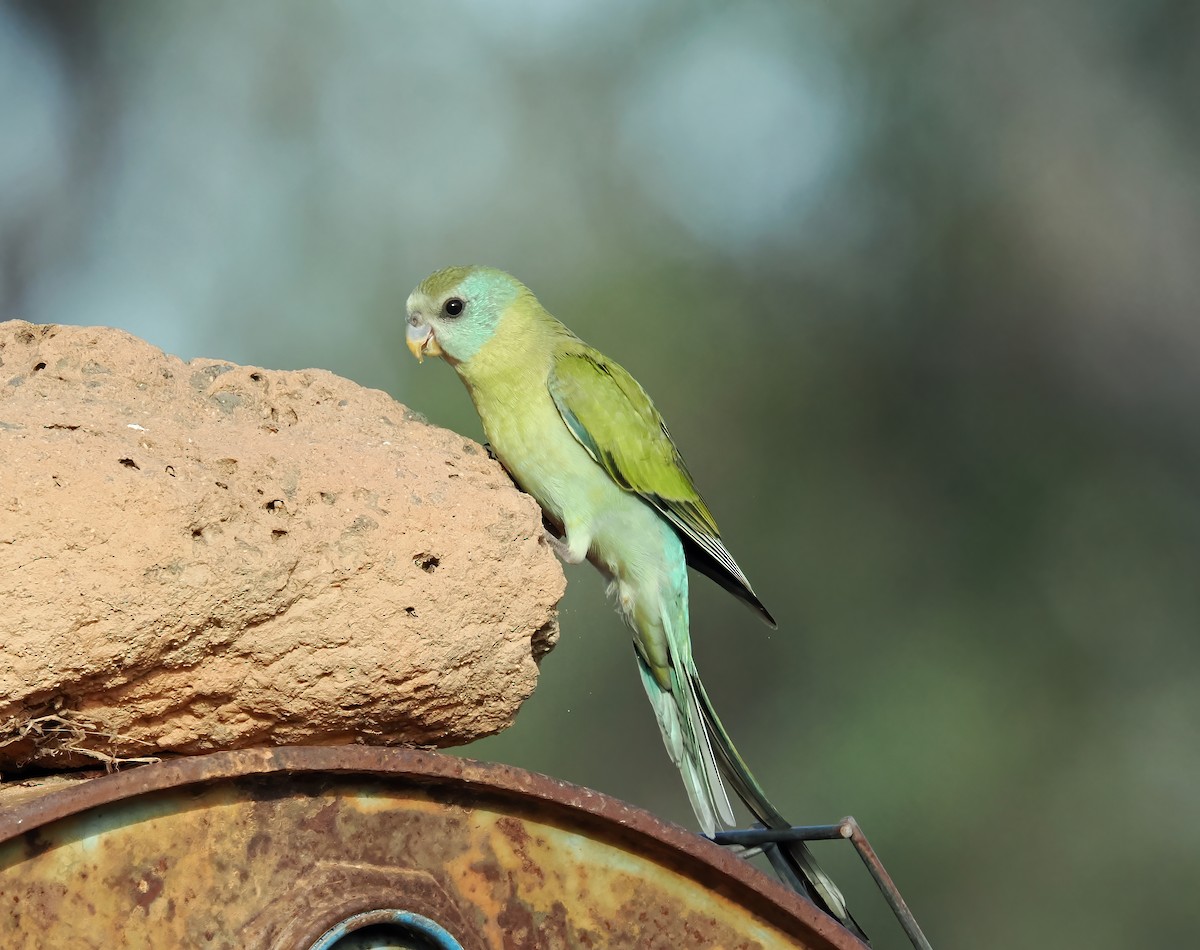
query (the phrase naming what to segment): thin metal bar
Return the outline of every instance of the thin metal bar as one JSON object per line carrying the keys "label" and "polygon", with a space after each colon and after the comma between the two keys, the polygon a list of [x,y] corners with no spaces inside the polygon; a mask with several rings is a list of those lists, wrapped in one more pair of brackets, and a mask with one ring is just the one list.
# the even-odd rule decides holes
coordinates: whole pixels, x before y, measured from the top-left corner
{"label": "thin metal bar", "polygon": [[715,833],[711,840],[720,845],[735,845],[750,846],[791,841],[832,840],[844,838],[843,823],[829,825],[795,826],[785,829],[772,829],[759,827],[751,829],[722,831]]}
{"label": "thin metal bar", "polygon": [[930,943],[923,933],[910,909],[854,817],[848,816],[838,823],[827,825],[795,826],[784,829],[774,829],[759,827],[718,832],[710,837],[716,844],[766,848],[772,844],[790,841],[803,841],[845,839],[850,840],[911,943],[916,950],[932,950]]}
{"label": "thin metal bar", "polygon": [[897,887],[855,819],[848,815],[841,823],[843,837],[849,838],[854,845],[864,863],[879,887],[901,926],[913,945],[918,950],[932,950],[931,946]]}

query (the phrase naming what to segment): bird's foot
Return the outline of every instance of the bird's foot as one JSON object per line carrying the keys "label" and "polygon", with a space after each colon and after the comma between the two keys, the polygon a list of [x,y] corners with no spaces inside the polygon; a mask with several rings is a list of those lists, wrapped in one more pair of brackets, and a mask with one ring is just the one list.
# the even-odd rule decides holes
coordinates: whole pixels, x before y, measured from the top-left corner
{"label": "bird's foot", "polygon": [[547,528],[543,526],[543,541],[557,554],[560,559],[569,564],[579,564],[586,558],[586,552],[577,552],[573,549],[568,540],[559,538]]}

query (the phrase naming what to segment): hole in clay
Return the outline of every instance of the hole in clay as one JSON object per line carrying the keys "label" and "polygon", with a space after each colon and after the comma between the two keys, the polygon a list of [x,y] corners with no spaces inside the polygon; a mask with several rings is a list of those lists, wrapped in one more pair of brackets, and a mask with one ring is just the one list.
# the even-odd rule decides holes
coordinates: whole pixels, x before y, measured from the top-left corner
{"label": "hole in clay", "polygon": [[405,608],[405,612],[407,616],[413,617],[417,617],[416,609],[410,606]]}
{"label": "hole in clay", "polygon": [[431,573],[440,565],[440,559],[438,556],[425,553],[421,553],[414,556],[413,560],[416,565],[426,572]]}
{"label": "hole in clay", "polygon": [[137,470],[141,469],[132,458],[122,458],[117,461],[123,466]]}
{"label": "hole in clay", "polygon": [[279,539],[287,535],[289,533],[285,530],[281,529],[273,529],[271,533],[274,539]]}
{"label": "hole in clay", "polygon": [[34,373],[45,369],[47,365],[44,361],[37,363],[33,368]]}
{"label": "hole in clay", "polygon": [[203,539],[203,529],[198,527],[192,529],[191,533],[192,539]]}

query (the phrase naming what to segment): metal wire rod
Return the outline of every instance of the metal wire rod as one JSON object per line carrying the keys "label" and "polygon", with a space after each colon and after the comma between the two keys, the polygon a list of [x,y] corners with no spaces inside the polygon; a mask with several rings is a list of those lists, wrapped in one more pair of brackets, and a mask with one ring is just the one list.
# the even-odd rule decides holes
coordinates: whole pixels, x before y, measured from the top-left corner
{"label": "metal wire rod", "polygon": [[933,950],[897,887],[855,819],[849,816],[835,824],[791,827],[786,829],[753,828],[718,832],[711,839],[717,844],[759,848],[782,842],[845,839],[851,841],[915,950]]}

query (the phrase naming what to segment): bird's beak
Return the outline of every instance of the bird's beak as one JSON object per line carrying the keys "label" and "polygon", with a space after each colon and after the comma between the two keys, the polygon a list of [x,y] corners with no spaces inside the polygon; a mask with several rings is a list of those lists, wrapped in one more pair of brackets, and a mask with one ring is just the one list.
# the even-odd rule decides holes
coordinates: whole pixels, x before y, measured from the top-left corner
{"label": "bird's beak", "polygon": [[406,344],[419,363],[423,361],[424,355],[437,356],[442,356],[443,352],[436,339],[430,326],[422,322],[410,323],[406,332]]}

